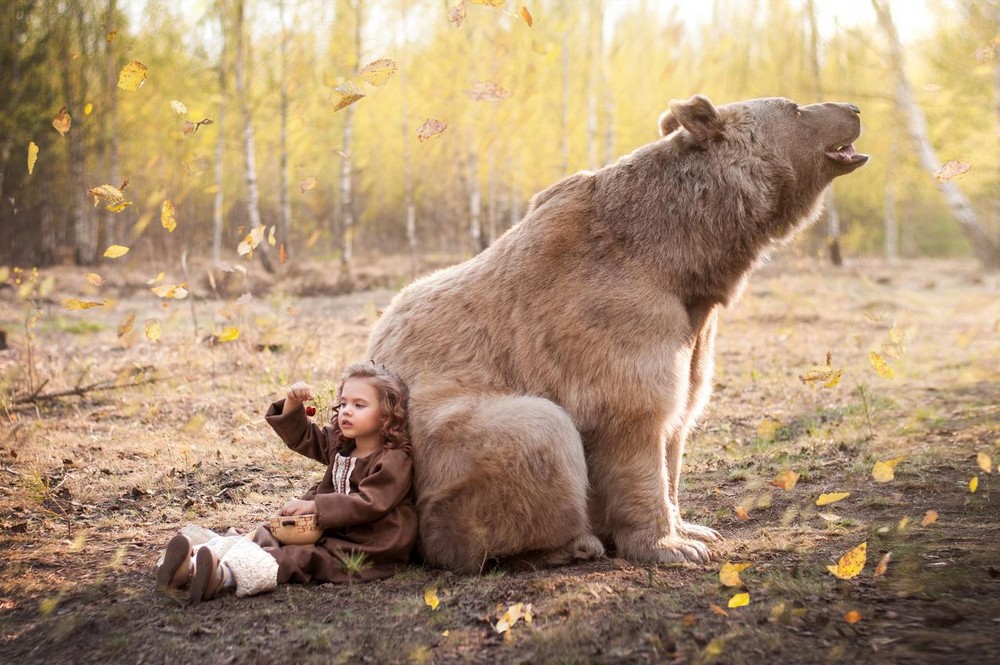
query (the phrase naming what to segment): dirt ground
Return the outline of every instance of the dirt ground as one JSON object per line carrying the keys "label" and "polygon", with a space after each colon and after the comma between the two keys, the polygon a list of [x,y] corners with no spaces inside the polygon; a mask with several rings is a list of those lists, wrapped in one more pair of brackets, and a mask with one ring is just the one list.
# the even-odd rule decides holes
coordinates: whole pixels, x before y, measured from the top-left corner
{"label": "dirt ground", "polygon": [[[395,578],[370,584],[289,586],[249,600],[226,596],[195,607],[155,589],[154,564],[159,551],[182,524],[248,528],[320,477],[322,468],[287,451],[263,422],[264,409],[298,378],[329,391],[340,368],[363,353],[365,335],[397,284],[330,298],[311,276],[300,273],[252,290],[254,298],[217,298],[201,280],[185,300],[157,299],[136,275],[115,272],[102,287],[87,286],[85,271],[54,270],[55,282],[36,319],[12,289],[0,290],[0,323],[12,348],[0,352],[0,662],[5,663],[625,663],[1000,663],[1000,507],[991,500],[998,479],[978,462],[1000,462],[1000,281],[966,262],[860,263],[839,270],[802,258],[781,260],[760,270],[741,302],[722,316],[714,400],[686,456],[682,508],[690,520],[712,526],[727,537],[710,565],[643,566],[610,557],[590,564],[522,573],[489,566],[482,576],[462,576],[417,565]],[[860,543],[867,543],[867,564],[856,578],[839,580],[826,569]],[[834,388],[810,387],[798,379],[828,353],[843,376]],[[532,617],[498,633],[498,618],[514,603],[530,604]],[[750,563],[738,588],[721,585],[719,571],[725,561]],[[106,305],[76,312],[62,307],[64,298],[108,298]],[[898,458],[891,482],[875,482],[873,464]],[[869,360],[871,350],[884,355],[895,378],[879,376]],[[779,472],[800,474],[789,490],[771,484]],[[845,500],[819,507],[819,494],[850,491]],[[212,343],[227,327],[239,329],[238,340]],[[144,333],[153,318],[162,334],[155,344]],[[749,593],[747,606],[728,608],[731,596]],[[876,564],[891,551],[886,572],[875,578]],[[441,600],[435,610],[424,599],[428,588]],[[135,313],[134,330],[118,330]],[[35,402],[17,402],[27,392],[37,393]],[[46,396],[75,389],[82,395]]]}

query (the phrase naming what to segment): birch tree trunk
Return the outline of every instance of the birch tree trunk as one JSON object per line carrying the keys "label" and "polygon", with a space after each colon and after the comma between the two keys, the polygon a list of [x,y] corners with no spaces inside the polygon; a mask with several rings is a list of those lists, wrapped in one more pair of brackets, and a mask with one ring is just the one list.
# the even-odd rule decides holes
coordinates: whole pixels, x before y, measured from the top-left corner
{"label": "birch tree trunk", "polygon": [[[351,283],[353,266],[353,243],[355,231],[355,215],[353,195],[353,170],[352,155],[353,123],[355,108],[352,104],[346,108],[343,135],[341,179],[341,211],[342,209],[340,279],[343,283]],[[354,50],[355,60],[355,69],[359,68],[362,54],[363,0],[358,0],[352,6],[355,16]]]}
{"label": "birch tree trunk", "polygon": [[217,266],[221,261],[221,248],[224,217],[224,166],[225,144],[225,122],[226,108],[228,101],[228,92],[226,70],[228,46],[227,3],[223,2],[219,5],[220,17],[221,47],[218,66],[220,101],[216,123],[217,138],[216,143],[215,184],[216,189],[213,202],[213,227],[212,260]]}
{"label": "birch tree trunk", "polygon": [[561,48],[561,80],[562,92],[560,113],[561,135],[561,159],[560,168],[557,179],[564,177],[569,171],[570,143],[570,98],[571,72],[569,22],[570,24],[570,11],[564,0],[561,7],[563,24]]}
{"label": "birch tree trunk", "polygon": [[285,20],[285,5],[284,0],[279,0],[278,6],[280,26],[279,107],[280,117],[279,140],[279,194],[281,215],[279,243],[285,247],[285,256],[288,256],[291,234],[291,206],[289,184],[288,145],[288,105],[289,107],[287,74],[288,62],[288,37]]}
{"label": "birch tree trunk", "polygon": [[[109,142],[108,163],[108,171],[111,184],[118,186],[121,182],[119,159],[120,154],[117,109],[117,69],[114,51],[115,40],[105,40],[106,71],[105,82],[107,93],[107,113],[102,116],[107,123],[107,134]],[[101,217],[102,227],[99,232],[98,248],[112,242],[119,243],[124,239],[119,231],[116,215],[119,214],[105,211]],[[114,28],[117,10],[117,0],[109,0],[106,18],[106,32],[110,33]]]}
{"label": "birch tree trunk", "polygon": [[[896,91],[897,101],[908,123],[908,130],[917,150],[921,165],[932,177],[941,167],[941,163],[931,143],[924,114],[914,99],[905,71],[902,48],[887,4],[882,0],[871,0],[880,27],[886,36],[889,46],[890,68],[896,79]],[[944,181],[937,184],[965,236],[972,246],[973,252],[984,268],[991,269],[1000,267],[1000,248],[980,224],[978,218],[969,201],[958,187],[952,181]]]}
{"label": "birch tree trunk", "polygon": [[[824,193],[824,208],[826,213],[827,227],[827,237],[826,242],[830,260],[832,265],[839,267],[843,265],[843,259],[841,249],[841,233],[839,213],[836,206],[833,182]],[[815,4],[815,0],[807,0],[807,15],[809,23],[810,37],[810,56],[813,79],[815,102],[824,102],[824,94],[819,52],[820,48],[820,39]]]}
{"label": "birch tree trunk", "polygon": [[407,85],[406,66],[408,62],[407,41],[408,28],[407,24],[408,14],[408,0],[401,0],[400,7],[403,40],[401,60],[403,64],[399,68],[399,73],[401,92],[401,120],[404,184],[405,227],[409,253],[410,279],[415,278],[417,273],[417,252],[416,219],[412,178],[410,146],[411,141],[407,102]]}
{"label": "birch tree trunk", "polygon": [[895,134],[891,137],[890,148],[887,156],[886,171],[886,178],[884,200],[885,236],[885,261],[890,265],[898,264],[900,255],[899,248],[899,236],[896,209],[896,161],[898,153],[898,140]]}
{"label": "birch tree trunk", "polygon": [[[249,59],[249,51],[244,30],[244,0],[236,0],[236,54],[235,71],[236,85],[243,121],[243,138],[248,224],[251,229],[263,226],[259,208],[259,194],[255,153],[255,132],[249,100],[246,66]],[[256,250],[266,271],[272,274],[274,270],[267,254],[267,244],[266,240],[259,244]]]}
{"label": "birch tree trunk", "polygon": [[[78,192],[85,192],[87,188],[85,177],[85,153],[84,146],[85,134],[82,110],[83,100],[86,96],[85,77],[79,69],[83,64],[80,59],[72,57],[71,48],[73,35],[84,41],[83,10],[78,0],[69,9],[63,16],[65,30],[59,40],[61,51],[63,93],[67,111],[76,122],[64,138],[69,141],[69,169],[74,190]],[[88,198],[79,194],[73,197],[70,214],[75,262],[79,265],[89,265],[96,260],[96,240],[88,208]],[[112,183],[116,188],[122,183]],[[79,52],[87,52],[80,47]]]}
{"label": "birch tree trunk", "polygon": [[588,151],[588,160],[589,168],[595,170],[600,167],[598,132],[598,101],[601,95],[601,75],[603,59],[603,16],[601,0],[590,0],[589,49],[590,71],[588,84],[587,107],[587,123],[586,128]]}

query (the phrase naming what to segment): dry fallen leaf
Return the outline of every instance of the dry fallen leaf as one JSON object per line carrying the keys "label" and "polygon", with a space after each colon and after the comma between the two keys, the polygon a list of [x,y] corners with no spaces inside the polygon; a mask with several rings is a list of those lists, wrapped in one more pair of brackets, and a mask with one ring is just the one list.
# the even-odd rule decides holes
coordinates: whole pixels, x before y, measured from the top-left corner
{"label": "dry fallen leaf", "polygon": [[976,493],[978,488],[979,479],[978,475],[970,479],[968,485],[968,489],[970,493]]}
{"label": "dry fallen leaf", "polygon": [[862,619],[862,615],[856,610],[851,610],[844,614],[844,619],[847,623],[852,624],[858,623]]}
{"label": "dry fallen leaf", "polygon": [[901,532],[905,531],[908,526],[910,522],[910,518],[908,516],[904,516],[900,521],[897,526],[897,531]]}
{"label": "dry fallen leaf", "polygon": [[888,565],[891,561],[891,552],[887,552],[880,560],[876,567],[873,575],[873,579],[877,578],[881,576],[886,573]]}
{"label": "dry fallen leaf", "polygon": [[530,624],[532,621],[532,615],[531,613],[532,605],[520,603],[511,604],[494,626],[497,633],[503,633],[507,631],[519,620],[523,618],[526,623]]}
{"label": "dry fallen leaf", "polygon": [[905,455],[891,460],[881,461],[877,461],[874,465],[872,471],[872,477],[877,482],[884,483],[889,482],[894,479],[894,468],[899,462],[905,459]]}
{"label": "dry fallen leaf", "polygon": [[430,118],[428,117],[416,131],[417,137],[420,142],[425,141],[445,131],[449,123]]}
{"label": "dry fallen leaf", "polygon": [[734,507],[734,511],[738,519],[745,522],[749,519],[749,515],[747,510],[743,505],[738,505]]}
{"label": "dry fallen leaf", "polygon": [[458,5],[450,10],[448,16],[449,22],[453,24],[453,26],[457,28],[461,26],[464,21],[466,14],[466,8],[465,1],[461,0]]}
{"label": "dry fallen leaf", "polygon": [[279,264],[283,265],[288,261],[288,256],[285,244],[281,243],[278,249]]}
{"label": "dry fallen leaf", "polygon": [[710,604],[709,607],[711,611],[724,617],[728,617],[729,613],[725,610],[719,606],[715,604]]}
{"label": "dry fallen leaf", "polygon": [[173,111],[179,115],[183,115],[187,114],[188,110],[185,104],[178,100],[170,100],[170,106]]}
{"label": "dry fallen leaf", "polygon": [[980,469],[984,472],[988,474],[992,472],[992,463],[991,456],[984,452],[977,452],[977,463]]}
{"label": "dry fallen leaf", "polygon": [[125,198],[123,191],[127,185],[127,179],[120,188],[105,184],[87,190],[87,193],[94,197],[94,203],[95,207],[99,204],[101,199],[107,200],[106,209],[112,212],[120,212],[133,203]]}
{"label": "dry fallen leaf", "polygon": [[87,282],[95,286],[100,286],[104,284],[104,278],[100,275],[96,273],[91,272],[86,275]]}
{"label": "dry fallen leaf", "polygon": [[934,174],[935,179],[939,182],[944,182],[968,172],[971,168],[970,164],[958,161],[949,161],[938,169]]}
{"label": "dry fallen leaf", "polygon": [[358,84],[352,80],[344,83],[335,87],[331,93],[329,100],[334,106],[334,111],[338,111],[363,98],[365,94]]}
{"label": "dry fallen leaf", "polygon": [[740,593],[733,596],[728,602],[728,608],[732,609],[745,606],[749,604],[749,598],[750,598],[748,593]]}
{"label": "dry fallen leaf", "polygon": [[489,6],[494,7],[501,7],[506,4],[506,0],[467,0],[470,4],[479,5]]}
{"label": "dry fallen leaf", "polygon": [[921,527],[925,527],[937,521],[938,515],[937,511],[933,510],[928,510],[925,515],[920,524]]}
{"label": "dry fallen leaf", "polygon": [[125,90],[136,91],[145,83],[148,69],[144,64],[138,61],[132,61],[123,67],[119,75],[117,87]]}
{"label": "dry fallen leaf", "polygon": [[227,327],[221,332],[214,335],[217,342],[226,342],[233,341],[239,338],[239,329],[236,327]]}
{"label": "dry fallen leaf", "polygon": [[430,607],[432,611],[437,609],[440,602],[437,593],[437,589],[434,587],[427,587],[424,592],[424,598],[426,605]]}
{"label": "dry fallen leaf", "polygon": [[837,493],[825,493],[820,495],[817,500],[815,505],[819,506],[823,506],[838,502],[846,498],[852,494],[849,492],[839,492]]}
{"label": "dry fallen leaf", "polygon": [[799,478],[799,474],[791,470],[787,470],[781,473],[780,473],[771,481],[770,485],[786,490],[792,490],[796,484]]}
{"label": "dry fallen leaf", "polygon": [[133,330],[134,323],[136,318],[134,313],[132,313],[118,326],[117,331],[117,337],[120,338],[127,334]]}
{"label": "dry fallen leaf", "polygon": [[863,542],[858,546],[844,554],[839,560],[837,564],[827,566],[829,572],[840,579],[850,579],[857,576],[865,566],[867,542]]}
{"label": "dry fallen leaf", "polygon": [[888,365],[882,355],[875,351],[871,351],[869,355],[870,362],[876,373],[885,378],[892,379],[894,378],[894,372],[891,366]]}
{"label": "dry fallen leaf", "polygon": [[500,101],[511,97],[512,93],[494,82],[488,81],[479,81],[470,89],[463,91],[466,95],[475,101]]}
{"label": "dry fallen leaf", "polygon": [[830,513],[818,513],[818,517],[828,522],[833,523],[840,521],[841,517],[838,515]]}
{"label": "dry fallen leaf", "polygon": [[61,135],[65,135],[71,128],[71,117],[67,112],[67,108],[63,106],[52,121],[53,126]]}
{"label": "dry fallen leaf", "polygon": [[720,582],[724,585],[730,587],[742,586],[743,584],[739,576],[742,571],[750,567],[752,563],[738,563],[734,564],[727,561],[721,568],[719,575]]}
{"label": "dry fallen leaf", "polygon": [[161,298],[176,299],[183,299],[187,297],[188,293],[185,283],[177,285],[159,284],[161,285],[154,286],[150,289],[154,294]]}

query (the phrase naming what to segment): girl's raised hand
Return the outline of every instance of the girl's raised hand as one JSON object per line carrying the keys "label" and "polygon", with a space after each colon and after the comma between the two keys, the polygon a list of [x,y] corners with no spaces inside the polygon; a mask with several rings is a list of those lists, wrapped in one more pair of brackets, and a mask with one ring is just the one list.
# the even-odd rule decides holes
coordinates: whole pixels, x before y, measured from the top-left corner
{"label": "girl's raised hand", "polygon": [[286,400],[300,403],[312,400],[314,399],[310,386],[304,382],[299,381],[293,384],[288,390]]}

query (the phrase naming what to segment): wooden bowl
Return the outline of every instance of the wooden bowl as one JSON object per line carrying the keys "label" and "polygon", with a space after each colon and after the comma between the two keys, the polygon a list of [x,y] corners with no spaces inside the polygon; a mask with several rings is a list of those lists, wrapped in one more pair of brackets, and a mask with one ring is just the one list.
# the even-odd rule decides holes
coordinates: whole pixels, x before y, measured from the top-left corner
{"label": "wooden bowl", "polygon": [[268,522],[271,532],[280,543],[287,545],[303,545],[315,543],[323,534],[323,530],[316,522],[316,515],[300,515],[278,516],[269,518]]}

